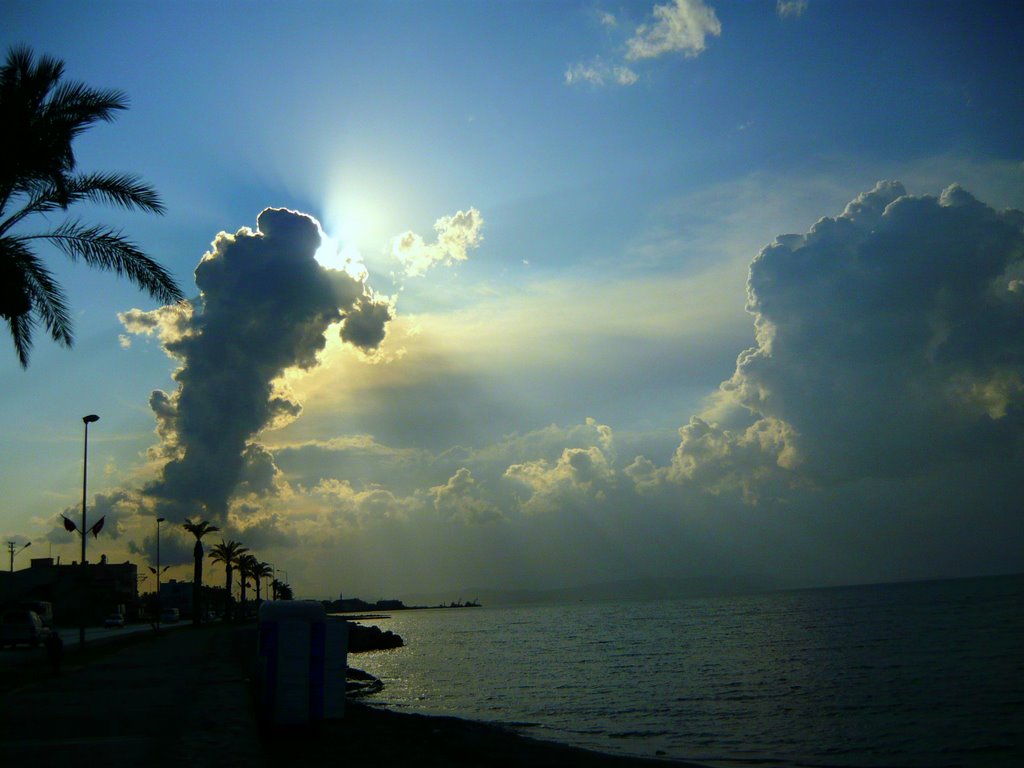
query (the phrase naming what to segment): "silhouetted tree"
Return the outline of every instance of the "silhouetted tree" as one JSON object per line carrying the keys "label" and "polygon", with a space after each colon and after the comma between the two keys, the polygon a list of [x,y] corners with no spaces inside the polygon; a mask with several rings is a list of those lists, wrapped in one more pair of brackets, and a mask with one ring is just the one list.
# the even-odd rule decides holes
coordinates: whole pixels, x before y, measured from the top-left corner
{"label": "silhouetted tree", "polygon": [[259,561],[250,552],[239,556],[237,563],[239,573],[240,587],[240,600],[243,617],[246,613],[246,591],[248,579],[254,577],[254,571]]}
{"label": "silhouetted tree", "polygon": [[273,575],[273,569],[269,563],[257,561],[252,567],[252,574],[255,581],[257,596],[257,605],[262,601],[261,592],[261,580],[265,578]]}
{"label": "silhouetted tree", "polygon": [[203,562],[204,550],[200,540],[205,534],[217,531],[220,529],[204,520],[200,521],[194,521],[187,518],[183,526],[185,530],[194,535],[196,541],[193,552],[194,560],[193,599],[193,614],[192,621],[193,625],[198,625],[202,617],[203,599],[202,587],[203,577]]}
{"label": "silhouetted tree", "polygon": [[75,81],[62,81],[64,63],[47,55],[35,60],[29,47],[12,47],[0,72],[0,120],[5,144],[0,152],[0,315],[7,321],[21,366],[27,368],[34,329],[41,322],[54,341],[69,348],[73,342],[71,317],[64,293],[34,249],[41,243],[53,245],[73,261],[81,260],[91,267],[112,271],[129,279],[156,299],[167,303],[182,300],[184,296],[168,272],[115,229],[102,226],[86,226],[73,218],[38,232],[25,229],[24,222],[31,217],[66,210],[77,202],[103,203],[160,214],[165,210],[155,190],[133,174],[105,173],[76,173],[72,141],[97,121],[112,122],[115,111],[127,109],[128,97],[119,90],[97,90]]}
{"label": "silhouetted tree", "polygon": [[232,540],[228,542],[222,541],[211,549],[209,556],[216,562],[223,563],[225,567],[226,579],[225,578],[226,598],[225,617],[230,621],[233,615],[232,606],[232,590],[233,570],[237,565],[239,557],[249,550],[239,542]]}

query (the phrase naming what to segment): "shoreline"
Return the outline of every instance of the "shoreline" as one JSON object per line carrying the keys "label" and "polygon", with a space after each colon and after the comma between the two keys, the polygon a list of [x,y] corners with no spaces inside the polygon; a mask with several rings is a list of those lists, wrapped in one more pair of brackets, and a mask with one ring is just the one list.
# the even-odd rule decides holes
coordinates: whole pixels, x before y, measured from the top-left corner
{"label": "shoreline", "polygon": [[636,757],[595,751],[525,735],[505,726],[457,717],[398,712],[387,707],[348,699],[344,719],[324,722],[310,727],[266,732],[261,735],[265,756],[272,762],[283,760],[300,765],[315,765],[342,758],[386,766],[414,765],[425,768],[495,766],[508,768],[708,768],[700,764],[664,757]]}
{"label": "shoreline", "polygon": [[266,768],[279,764],[313,766],[352,760],[380,766],[546,768],[650,768],[660,766],[707,767],[668,758],[630,757],[598,752],[531,737],[499,725],[453,717],[400,712],[347,697],[345,717],[292,729],[269,729],[258,721],[255,697],[255,632],[252,626],[209,625],[196,629],[189,627],[66,653],[62,671],[53,672],[41,651],[3,651],[5,665],[18,672],[0,690],[0,739],[7,762],[37,766],[65,766],[74,761],[111,766],[192,766]]}

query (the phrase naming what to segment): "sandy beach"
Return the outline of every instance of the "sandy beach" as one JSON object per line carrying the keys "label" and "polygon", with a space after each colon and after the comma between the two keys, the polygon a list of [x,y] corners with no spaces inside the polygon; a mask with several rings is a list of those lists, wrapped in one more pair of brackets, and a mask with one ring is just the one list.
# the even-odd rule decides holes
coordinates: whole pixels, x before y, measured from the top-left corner
{"label": "sandy beach", "polygon": [[69,647],[60,673],[52,671],[41,651],[3,651],[21,657],[10,666],[0,693],[0,733],[5,763],[40,766],[65,765],[72,760],[104,766],[199,766],[330,765],[350,761],[381,766],[569,766],[603,768],[685,765],[679,762],[611,756],[528,738],[495,726],[453,718],[397,713],[355,701],[349,703],[344,720],[323,722],[314,728],[274,731],[259,728],[245,656],[254,637],[251,630],[218,625],[199,629],[183,628],[157,636],[147,635],[80,652]]}

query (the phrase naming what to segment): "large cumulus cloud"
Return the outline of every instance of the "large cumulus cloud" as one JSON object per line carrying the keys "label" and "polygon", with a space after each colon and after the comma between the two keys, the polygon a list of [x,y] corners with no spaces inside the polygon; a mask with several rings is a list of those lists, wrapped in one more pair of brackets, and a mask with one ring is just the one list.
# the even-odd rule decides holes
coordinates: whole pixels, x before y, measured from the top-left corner
{"label": "large cumulus cloud", "polygon": [[391,315],[387,302],[376,298],[361,278],[322,266],[313,258],[321,242],[321,229],[313,218],[290,210],[267,208],[258,217],[256,231],[244,227],[234,234],[220,232],[194,273],[201,296],[195,311],[126,312],[121,319],[128,331],[158,334],[167,352],[183,363],[173,376],[179,385],[175,393],[154,392],[150,400],[161,438],[160,457],[168,459],[160,478],[147,487],[147,493],[160,502],[160,512],[177,520],[198,513],[223,521],[226,517],[228,501],[240,481],[253,488],[266,485],[273,476],[272,458],[264,451],[252,448],[250,441],[260,430],[295,419],[302,408],[279,379],[287,368],[312,369],[326,343],[324,334],[330,325],[339,324],[342,339],[367,352],[381,344]]}
{"label": "large cumulus cloud", "polygon": [[[713,411],[720,424],[707,415],[680,430],[683,439],[666,476],[681,483],[708,478],[711,489],[730,473],[748,478],[772,469],[827,483],[875,477],[903,477],[942,468],[970,456],[1008,457],[1021,438],[1024,414],[1024,295],[1018,289],[1024,254],[1024,214],[1018,211],[996,212],[956,185],[937,197],[911,197],[899,183],[884,182],[853,200],[840,216],[820,219],[805,235],[781,235],[754,258],[749,271],[747,308],[754,318],[757,345],[740,354],[734,375],[724,383]],[[642,463],[633,468],[638,480],[650,482],[651,469]]]}

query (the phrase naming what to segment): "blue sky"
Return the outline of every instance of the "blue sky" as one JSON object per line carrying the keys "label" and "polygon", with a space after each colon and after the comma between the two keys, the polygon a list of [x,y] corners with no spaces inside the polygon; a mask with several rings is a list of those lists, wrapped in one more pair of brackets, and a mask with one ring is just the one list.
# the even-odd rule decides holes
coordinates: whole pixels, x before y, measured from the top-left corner
{"label": "blue sky", "polygon": [[[246,412],[246,379],[229,377],[227,349],[168,356],[155,332],[173,323],[129,283],[52,260],[75,311],[76,345],[70,352],[37,337],[28,371],[0,356],[3,403],[0,528],[6,540],[33,541],[32,554],[76,558],[77,542],[54,523],[80,511],[82,414],[101,414],[90,433],[90,503],[112,523],[89,551],[142,560],[151,551],[155,516],[203,509],[264,559],[285,565],[299,592],[388,594],[494,586],[551,586],[636,576],[754,573],[804,584],[1003,572],[1021,569],[1020,491],[1012,479],[1021,453],[1022,346],[1019,331],[1020,221],[1003,210],[1024,208],[1019,9],[1011,3],[706,2],[663,3],[6,3],[0,39],[64,59],[69,78],[128,92],[132,108],[75,145],[82,169],[135,171],[162,192],[165,217],[83,208],[81,217],[121,226],[198,298],[195,269],[219,233],[254,228],[264,207],[283,207],[315,217],[332,244],[319,255],[326,267],[348,258],[366,302],[343,305],[387,335],[376,345],[328,330],[317,364],[285,364],[264,383],[288,408],[213,446],[185,427],[191,406],[232,428]],[[230,282],[234,304],[274,329],[255,309],[281,285]],[[198,381],[201,355],[222,362],[217,386]],[[204,471],[228,486],[216,499],[194,494]],[[185,335],[213,337],[198,305]],[[191,547],[167,533],[164,558],[185,557]],[[173,415],[157,420],[152,391],[163,391]],[[860,196],[882,219],[844,209]],[[251,364],[271,345],[236,338],[237,349],[252,343]],[[811,231],[824,216],[839,220],[832,235]],[[175,489],[179,466],[200,473]],[[981,205],[947,192],[956,183]],[[184,364],[191,385],[171,377]]]}

